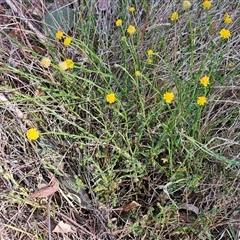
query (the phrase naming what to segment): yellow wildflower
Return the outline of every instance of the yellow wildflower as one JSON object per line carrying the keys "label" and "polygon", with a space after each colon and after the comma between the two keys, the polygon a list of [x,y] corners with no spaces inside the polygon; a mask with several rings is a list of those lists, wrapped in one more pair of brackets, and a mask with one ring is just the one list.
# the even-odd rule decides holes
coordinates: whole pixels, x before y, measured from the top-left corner
{"label": "yellow wildflower", "polygon": [[64,62],[66,63],[69,69],[72,69],[74,66],[74,62],[70,59],[66,59]]}
{"label": "yellow wildflower", "polygon": [[58,65],[61,71],[64,71],[68,69],[68,64],[64,61],[61,62],[60,61]]}
{"label": "yellow wildflower", "polygon": [[225,28],[221,29],[219,33],[220,35],[223,39],[227,39],[230,38],[231,34],[229,30],[227,29],[223,29]]}
{"label": "yellow wildflower", "polygon": [[150,48],[147,52],[148,56],[152,56],[153,54],[153,50],[151,49]]}
{"label": "yellow wildflower", "polygon": [[148,58],[147,61],[148,64],[151,64],[153,62],[152,58]]}
{"label": "yellow wildflower", "polygon": [[141,72],[139,71],[135,71],[135,76],[137,77],[141,75]]}
{"label": "yellow wildflower", "polygon": [[135,10],[135,8],[134,7],[130,7],[129,10],[130,12],[134,12]]}
{"label": "yellow wildflower", "polygon": [[55,36],[57,39],[61,39],[63,36],[63,32],[59,30],[58,30],[55,35]]}
{"label": "yellow wildflower", "polygon": [[26,133],[27,138],[30,140],[37,140],[38,139],[40,134],[39,133],[36,128],[30,128]]}
{"label": "yellow wildflower", "polygon": [[173,12],[170,17],[170,20],[173,21],[177,20],[179,17],[178,13],[177,12]]}
{"label": "yellow wildflower", "polygon": [[121,26],[122,25],[122,21],[123,20],[119,19],[118,20],[117,19],[115,23],[117,27]]}
{"label": "yellow wildflower", "polygon": [[131,35],[135,33],[136,32],[136,28],[132,25],[129,25],[128,29],[127,27],[127,32]]}
{"label": "yellow wildflower", "polygon": [[228,67],[231,68],[235,65],[231,62],[229,64],[228,62]]}
{"label": "yellow wildflower", "polygon": [[197,99],[197,104],[201,106],[205,105],[206,101],[207,103],[207,98],[204,96],[199,96]]}
{"label": "yellow wildflower", "polygon": [[115,94],[114,93],[110,93],[106,95],[106,101],[111,104],[113,104],[116,100]]}
{"label": "yellow wildflower", "polygon": [[182,4],[183,8],[183,9],[187,10],[187,9],[191,8],[191,2],[186,0],[184,0]]}
{"label": "yellow wildflower", "polygon": [[223,17],[225,25],[226,24],[228,24],[232,23],[232,18],[228,15],[230,14],[225,13]]}
{"label": "yellow wildflower", "polygon": [[46,57],[43,57],[41,60],[41,64],[44,68],[48,68],[49,67],[51,63],[51,59]]}
{"label": "yellow wildflower", "polygon": [[168,104],[172,103],[172,102],[174,98],[174,93],[172,92],[165,92],[163,96],[164,99],[166,103],[170,103]]}
{"label": "yellow wildflower", "polygon": [[205,0],[202,5],[204,9],[208,9],[206,10],[210,9],[211,5],[211,1]]}
{"label": "yellow wildflower", "polygon": [[202,84],[205,88],[206,87],[210,84],[209,77],[206,75],[200,79],[201,86]]}
{"label": "yellow wildflower", "polygon": [[167,163],[168,163],[168,159],[166,158],[161,158],[161,159],[164,164]]}
{"label": "yellow wildflower", "polygon": [[65,45],[63,46],[69,46],[71,44],[72,38],[70,37],[66,37],[64,40],[63,44]]}

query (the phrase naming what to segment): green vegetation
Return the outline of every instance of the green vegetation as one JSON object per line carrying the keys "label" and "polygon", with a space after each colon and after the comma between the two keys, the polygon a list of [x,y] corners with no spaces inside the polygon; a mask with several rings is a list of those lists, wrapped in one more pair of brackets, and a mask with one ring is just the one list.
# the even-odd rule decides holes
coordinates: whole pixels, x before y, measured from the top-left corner
{"label": "green vegetation", "polygon": [[[0,99],[1,117],[0,177],[1,201],[0,234],[11,239],[62,239],[65,234],[71,239],[237,239],[240,217],[236,218],[240,206],[239,179],[240,115],[239,108],[240,98],[239,61],[238,57],[239,27],[237,15],[240,6],[233,1],[227,4],[223,1],[200,1],[165,3],[156,0],[153,5],[144,0],[134,1],[111,1],[107,7],[104,1],[90,1],[71,4],[63,10],[75,15],[67,17],[68,21],[75,21],[64,26],[70,31],[65,32],[55,20],[62,16],[53,17],[51,26],[51,14],[44,12],[50,26],[44,26],[45,33],[58,26],[54,34],[48,34],[42,39],[29,28],[29,24],[15,19],[14,28],[1,29],[2,43]],[[23,3],[29,7],[34,7],[29,3]],[[64,225],[58,229],[62,221]]]}

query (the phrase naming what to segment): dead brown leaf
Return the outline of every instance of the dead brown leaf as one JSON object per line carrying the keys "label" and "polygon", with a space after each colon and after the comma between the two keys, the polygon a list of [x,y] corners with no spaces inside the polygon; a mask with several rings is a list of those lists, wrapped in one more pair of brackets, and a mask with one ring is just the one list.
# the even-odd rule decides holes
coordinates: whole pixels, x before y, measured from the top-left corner
{"label": "dead brown leaf", "polygon": [[50,178],[51,176],[51,180],[49,186],[45,187],[42,188],[29,195],[28,197],[29,201],[31,199],[38,198],[36,197],[41,198],[47,197],[54,194],[55,192],[59,190],[59,183],[57,179],[55,177],[50,171],[49,174]]}
{"label": "dead brown leaf", "polygon": [[124,206],[123,207],[123,211],[126,212],[127,212],[137,207],[141,206],[141,205],[134,201],[132,201],[132,202]]}
{"label": "dead brown leaf", "polygon": [[62,221],[61,220],[53,230],[52,232],[59,233],[73,233],[73,231],[70,225],[65,223]]}
{"label": "dead brown leaf", "polygon": [[183,204],[182,204],[178,212],[179,214],[179,219],[181,222],[188,223],[193,223],[199,214],[199,208],[192,204],[185,203]]}
{"label": "dead brown leaf", "polygon": [[132,201],[132,202],[120,208],[114,209],[113,209],[116,213],[127,212],[128,212],[133,209],[137,207],[142,206],[140,204],[134,201]]}
{"label": "dead brown leaf", "polygon": [[181,205],[181,209],[185,209],[185,210],[193,212],[197,215],[199,215],[199,208],[192,204],[189,204],[185,203]]}

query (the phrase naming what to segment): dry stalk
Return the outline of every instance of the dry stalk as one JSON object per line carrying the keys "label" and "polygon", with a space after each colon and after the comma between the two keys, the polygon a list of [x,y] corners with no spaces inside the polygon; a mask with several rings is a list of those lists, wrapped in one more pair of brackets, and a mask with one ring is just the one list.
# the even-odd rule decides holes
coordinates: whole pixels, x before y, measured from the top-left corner
{"label": "dry stalk", "polygon": [[37,36],[39,40],[43,43],[47,42],[46,41],[46,38],[39,30],[35,28],[31,22],[32,21],[30,21],[26,18],[22,12],[20,7],[19,7],[17,2],[14,0],[6,0],[6,4],[7,3],[14,13],[18,14],[22,21],[24,21],[24,22]]}

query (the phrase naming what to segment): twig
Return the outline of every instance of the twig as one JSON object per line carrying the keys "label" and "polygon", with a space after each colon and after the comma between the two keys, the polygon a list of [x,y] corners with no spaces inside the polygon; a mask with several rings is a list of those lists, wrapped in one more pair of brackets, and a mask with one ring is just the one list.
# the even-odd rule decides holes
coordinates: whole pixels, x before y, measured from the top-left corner
{"label": "twig", "polygon": [[150,3],[149,5],[145,21],[142,31],[141,36],[141,42],[143,42],[144,38],[148,23],[148,19],[152,8],[152,6]]}
{"label": "twig", "polygon": [[48,240],[49,240],[53,239],[51,237],[51,213],[50,212],[51,204],[52,194],[48,199],[47,211],[48,215]]}
{"label": "twig", "polygon": [[12,11],[20,16],[21,20],[23,20],[28,27],[36,34],[39,40],[43,43],[47,42],[46,41],[46,38],[40,31],[35,28],[32,24],[24,15],[18,7],[17,3],[15,4],[12,2],[15,0],[6,0],[6,2],[12,10]]}

